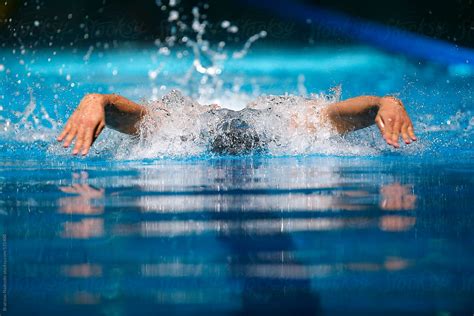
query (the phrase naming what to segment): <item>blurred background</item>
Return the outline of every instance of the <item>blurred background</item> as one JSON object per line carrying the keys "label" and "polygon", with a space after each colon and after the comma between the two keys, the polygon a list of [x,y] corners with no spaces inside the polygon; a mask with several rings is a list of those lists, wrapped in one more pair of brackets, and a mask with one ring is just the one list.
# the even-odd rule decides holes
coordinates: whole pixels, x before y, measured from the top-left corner
{"label": "blurred background", "polygon": [[[2,47],[21,47],[75,46],[95,44],[99,41],[115,43],[149,44],[157,39],[163,40],[169,33],[169,1],[149,0],[126,1],[122,0],[77,0],[73,1],[53,0],[40,1],[7,0],[0,2],[0,42]],[[474,5],[472,0],[439,1],[421,0],[416,1],[404,0],[388,1],[362,0],[358,1],[344,0],[302,0],[286,1],[276,0],[270,2],[273,7],[286,6],[290,3],[300,3],[318,8],[329,9],[368,21],[378,22],[390,26],[468,47],[474,47]],[[275,11],[260,7],[261,1],[243,0],[216,1],[174,0],[170,3],[176,2],[175,10],[180,14],[180,20],[192,19],[191,11],[194,6],[200,7],[210,25],[219,24],[224,20],[232,21],[240,30],[233,35],[216,28],[210,33],[216,38],[225,38],[228,43],[245,41],[248,37],[263,29],[267,31],[267,44],[284,42],[311,46],[325,41],[349,43],[350,39],[322,28],[317,21],[286,19],[276,15]]]}

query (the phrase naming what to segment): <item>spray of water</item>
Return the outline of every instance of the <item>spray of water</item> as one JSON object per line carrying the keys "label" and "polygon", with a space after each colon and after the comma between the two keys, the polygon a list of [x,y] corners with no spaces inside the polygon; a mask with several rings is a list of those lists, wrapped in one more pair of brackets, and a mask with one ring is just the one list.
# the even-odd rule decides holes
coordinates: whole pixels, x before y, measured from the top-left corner
{"label": "spray of water", "polygon": [[[177,60],[192,54],[192,64],[184,76],[176,80],[176,87],[184,91],[201,103],[218,103],[222,99],[242,99],[240,106],[250,100],[249,96],[241,93],[238,84],[238,78],[229,89],[224,88],[226,83],[223,78],[226,62],[244,58],[248,53],[255,42],[266,37],[267,33],[263,30],[251,36],[240,49],[230,49],[225,41],[213,41],[207,38],[208,34],[222,31],[233,34],[238,32],[238,27],[227,21],[222,21],[218,26],[212,26],[205,18],[206,14],[201,14],[201,10],[205,10],[206,4],[201,8],[195,6],[192,10],[192,18],[189,22],[181,15],[177,7],[179,2],[171,0],[168,4],[161,1],[157,3],[162,9],[168,13],[168,18],[170,34],[166,36],[164,41],[156,40],[155,43],[158,47],[158,54],[164,56],[176,55]],[[158,68],[150,70],[149,77],[153,82],[170,81],[162,71],[164,65],[160,64]],[[159,89],[155,89],[154,95],[156,100]],[[209,33],[211,27],[215,28]]]}

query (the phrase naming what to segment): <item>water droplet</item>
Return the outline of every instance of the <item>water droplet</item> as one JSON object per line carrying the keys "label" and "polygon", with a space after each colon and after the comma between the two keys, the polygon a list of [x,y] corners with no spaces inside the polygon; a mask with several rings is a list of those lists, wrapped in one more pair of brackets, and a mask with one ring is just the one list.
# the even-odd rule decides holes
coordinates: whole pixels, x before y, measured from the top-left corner
{"label": "water droplet", "polygon": [[157,78],[158,74],[158,72],[154,70],[152,70],[148,72],[148,75],[151,80],[153,80]]}
{"label": "water droplet", "polygon": [[237,33],[239,29],[238,28],[237,26],[230,26],[227,30],[229,31],[227,32],[233,33]]}
{"label": "water droplet", "polygon": [[159,53],[166,56],[170,54],[170,52],[169,48],[165,47],[163,47],[159,49]]}
{"label": "water droplet", "polygon": [[36,20],[35,22],[34,20],[34,26],[37,27],[40,25],[40,22]]}
{"label": "water droplet", "polygon": [[175,21],[179,19],[179,15],[178,11],[174,10],[173,10],[171,11],[170,11],[168,19],[169,22]]}
{"label": "water droplet", "polygon": [[229,27],[230,26],[230,22],[226,20],[221,23],[221,27],[225,29]]}

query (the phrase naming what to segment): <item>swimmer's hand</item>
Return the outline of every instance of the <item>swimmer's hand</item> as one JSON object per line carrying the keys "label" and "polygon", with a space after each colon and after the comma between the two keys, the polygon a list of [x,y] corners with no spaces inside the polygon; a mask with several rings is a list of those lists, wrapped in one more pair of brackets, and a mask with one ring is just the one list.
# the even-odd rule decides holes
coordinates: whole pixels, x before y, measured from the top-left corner
{"label": "swimmer's hand", "polygon": [[57,141],[62,142],[64,141],[63,146],[66,148],[70,146],[74,139],[76,139],[72,154],[76,155],[80,153],[83,155],[87,155],[92,145],[105,127],[106,126],[105,115],[105,106],[107,103],[107,98],[105,95],[95,94],[89,94],[83,98],[79,105],[67,122],[61,134],[58,136]]}
{"label": "swimmer's hand", "polygon": [[413,125],[401,101],[393,97],[383,97],[385,98],[380,98],[378,111],[376,116],[375,121],[380,130],[383,137],[388,144],[396,148],[400,148],[399,139],[401,137],[407,145],[417,140],[414,131]]}
{"label": "swimmer's hand", "polygon": [[75,111],[71,116],[67,122],[64,129],[57,139],[60,143],[64,141],[64,147],[66,148],[70,146],[74,139],[76,139],[73,151],[74,156],[78,154],[87,155],[91,146],[106,126],[126,134],[133,135],[137,135],[139,131],[138,126],[140,122],[147,112],[146,108],[127,99],[118,95],[113,95],[89,94],[84,97]]}

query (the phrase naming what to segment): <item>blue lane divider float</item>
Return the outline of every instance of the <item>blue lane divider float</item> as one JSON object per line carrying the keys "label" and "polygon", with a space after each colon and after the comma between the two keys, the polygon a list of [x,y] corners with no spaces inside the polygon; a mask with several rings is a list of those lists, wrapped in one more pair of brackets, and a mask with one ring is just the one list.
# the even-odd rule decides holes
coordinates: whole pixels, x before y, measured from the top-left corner
{"label": "blue lane divider float", "polygon": [[460,47],[451,43],[406,31],[393,27],[374,22],[367,21],[337,12],[310,5],[287,0],[242,0],[247,4],[273,12],[284,18],[293,19],[305,23],[308,19],[324,28],[340,35],[396,53],[401,53],[410,57],[434,62],[449,66],[463,66],[469,68],[474,67],[474,50]]}

